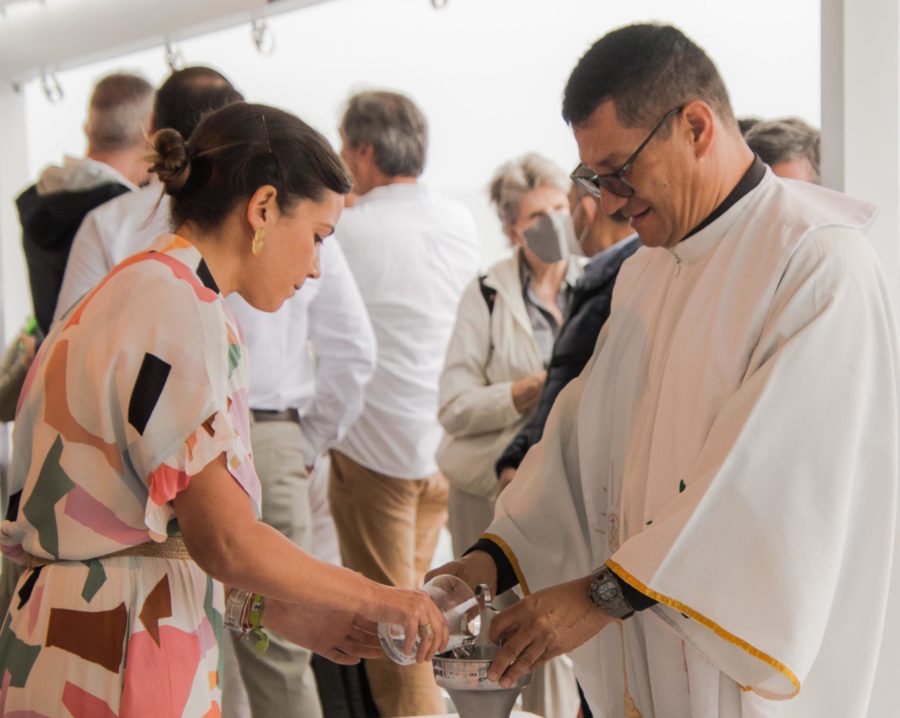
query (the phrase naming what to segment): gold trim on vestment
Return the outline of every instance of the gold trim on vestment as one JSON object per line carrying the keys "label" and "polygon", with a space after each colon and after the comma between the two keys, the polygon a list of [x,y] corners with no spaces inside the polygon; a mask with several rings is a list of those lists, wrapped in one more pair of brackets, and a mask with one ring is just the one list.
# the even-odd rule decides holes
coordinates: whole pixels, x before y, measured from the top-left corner
{"label": "gold trim on vestment", "polygon": [[519,562],[509,545],[500,537],[494,534],[485,533],[480,537],[488,540],[494,543],[501,549],[512,566],[524,594],[528,595],[530,591]]}
{"label": "gold trim on vestment", "polygon": [[[622,579],[647,596],[684,614],[697,621],[712,631],[721,638],[739,647],[754,657],[776,669],[791,681],[795,689],[794,693],[789,696],[766,696],[786,699],[792,698],[798,694],[801,687],[801,683],[794,673],[783,663],[756,648],[744,640],[730,633],[710,619],[700,614],[695,610],[676,600],[658,593],[643,584],[614,561],[608,560],[605,564]],[[741,686],[744,691],[755,690],[751,687]]]}

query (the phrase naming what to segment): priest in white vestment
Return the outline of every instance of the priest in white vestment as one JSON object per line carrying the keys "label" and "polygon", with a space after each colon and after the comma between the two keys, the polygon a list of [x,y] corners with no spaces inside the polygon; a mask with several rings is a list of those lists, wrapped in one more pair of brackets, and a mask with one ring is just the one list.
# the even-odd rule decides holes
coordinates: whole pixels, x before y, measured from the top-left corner
{"label": "priest in white vestment", "polygon": [[899,638],[883,635],[895,540],[898,472],[898,350],[893,312],[878,261],[863,232],[874,216],[873,207],[835,192],[773,175],[743,143],[718,72],[702,50],[672,26],[636,25],[614,31],[596,43],[575,67],[566,89],[563,115],[573,127],[583,164],[572,177],[595,194],[604,212],[623,211],[646,244],[623,266],[616,286],[612,311],[588,367],[558,396],[541,442],[530,451],[511,486],[501,495],[493,525],[465,557],[437,570],[503,589],[516,583],[528,597],[493,620],[492,637],[505,643],[490,672],[504,684],[556,654],[570,652],[593,715],[599,718],[861,718],[867,715],[881,643]]}

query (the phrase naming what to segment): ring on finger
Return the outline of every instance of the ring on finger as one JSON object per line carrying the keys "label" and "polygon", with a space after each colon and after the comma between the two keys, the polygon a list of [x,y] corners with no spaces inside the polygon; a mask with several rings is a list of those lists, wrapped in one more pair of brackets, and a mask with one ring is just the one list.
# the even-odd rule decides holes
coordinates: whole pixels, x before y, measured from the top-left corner
{"label": "ring on finger", "polygon": [[424,640],[430,638],[433,634],[433,628],[431,623],[427,623],[419,626],[418,631],[419,636]]}

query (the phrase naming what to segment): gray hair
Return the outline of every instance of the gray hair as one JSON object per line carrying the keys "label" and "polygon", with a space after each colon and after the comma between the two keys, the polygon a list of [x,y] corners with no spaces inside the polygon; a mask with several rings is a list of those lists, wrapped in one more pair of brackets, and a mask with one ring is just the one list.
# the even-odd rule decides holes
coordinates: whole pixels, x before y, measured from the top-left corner
{"label": "gray hair", "polygon": [[341,124],[341,130],[346,141],[353,148],[367,143],[373,147],[375,166],[388,177],[418,177],[424,170],[428,138],[428,128],[425,116],[412,100],[402,94],[385,91],[369,91],[356,94],[349,99]]}
{"label": "gray hair", "polygon": [[517,219],[522,196],[528,192],[542,186],[554,187],[567,194],[570,188],[571,182],[566,172],[552,161],[536,153],[529,153],[504,163],[495,173],[489,184],[489,199],[494,205],[504,228],[511,226]]}
{"label": "gray hair", "polygon": [[758,122],[749,129],[745,137],[747,144],[768,165],[805,158],[809,161],[818,183],[820,172],[820,131],[798,118],[785,118],[776,120]]}
{"label": "gray hair", "polygon": [[91,96],[85,130],[89,143],[94,150],[109,152],[132,148],[144,142],[146,133],[149,132],[154,98],[154,88],[143,77],[125,73],[117,73],[103,78],[95,86]]}

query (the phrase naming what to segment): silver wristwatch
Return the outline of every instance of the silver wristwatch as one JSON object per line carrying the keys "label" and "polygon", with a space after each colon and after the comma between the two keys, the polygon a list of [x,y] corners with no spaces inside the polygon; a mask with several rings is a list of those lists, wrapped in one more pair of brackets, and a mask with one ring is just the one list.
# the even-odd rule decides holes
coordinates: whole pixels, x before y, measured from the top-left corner
{"label": "silver wristwatch", "polygon": [[604,566],[591,574],[590,595],[592,603],[614,618],[621,619],[629,617],[634,611],[633,607],[629,604],[623,593],[617,577],[608,567]]}

